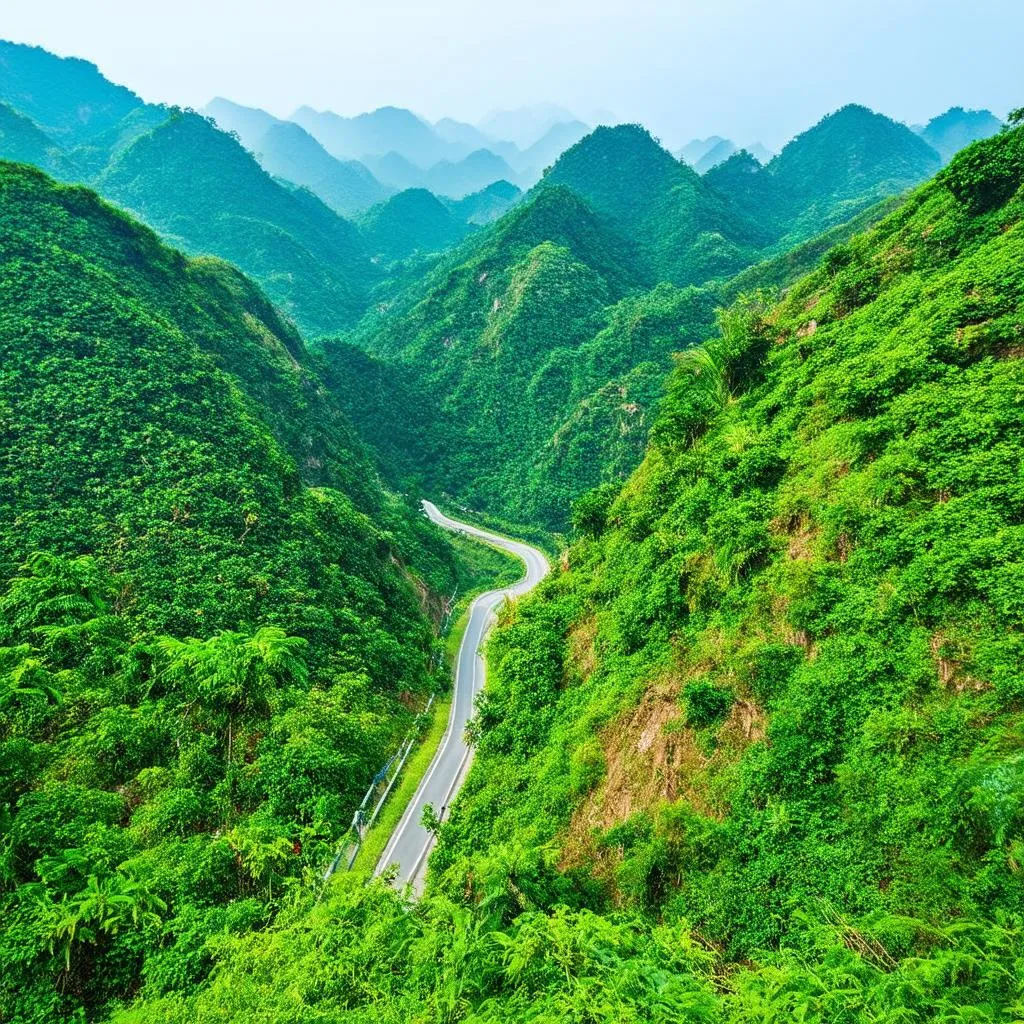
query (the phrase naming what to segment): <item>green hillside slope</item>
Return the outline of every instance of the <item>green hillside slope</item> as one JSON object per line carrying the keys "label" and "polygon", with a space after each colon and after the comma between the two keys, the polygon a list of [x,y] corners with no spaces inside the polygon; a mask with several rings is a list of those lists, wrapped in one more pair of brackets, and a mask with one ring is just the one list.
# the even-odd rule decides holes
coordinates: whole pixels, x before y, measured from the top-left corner
{"label": "green hillside slope", "polygon": [[375,179],[368,169],[357,161],[340,161],[331,156],[316,140],[299,126],[290,122],[277,122],[267,128],[254,148],[261,165],[270,173],[310,189],[335,211],[343,215],[351,215],[365,210],[386,198],[390,191]]}
{"label": "green hillside slope", "polygon": [[752,261],[754,248],[762,241],[755,220],[744,218],[685,164],[675,159],[639,125],[623,125],[613,128],[599,128],[561,155],[545,177],[547,182],[570,187],[622,234],[636,241],[643,255],[649,282],[668,281],[680,285],[699,283],[734,272]]}
{"label": "green hillside slope", "polygon": [[717,193],[724,196],[761,225],[779,250],[788,248],[850,218],[881,199],[899,193],[923,181],[937,171],[942,159],[926,142],[907,127],[862,106],[851,104],[829,115],[790,142],[763,169],[743,151],[709,171],[703,180]]}
{"label": "green hillside slope", "polygon": [[1024,1004],[1022,710],[1022,396],[1024,392],[1024,128],[972,146],[875,229],[833,250],[775,306],[745,298],[724,315],[720,337],[679,361],[644,463],[620,494],[596,493],[575,508],[579,539],[540,593],[508,611],[489,649],[490,676],[478,717],[474,766],[432,859],[432,892],[413,910],[383,886],[342,880],[267,934],[225,942],[220,969],[206,989],[183,998],[150,988],[147,1000],[117,1023],[319,1019],[337,1021],[808,1021],[814,1024],[1015,1020]]}
{"label": "green hillside slope", "polygon": [[21,1021],[97,1018],[109,1000],[126,998],[145,976],[173,986],[196,983],[209,968],[209,937],[267,922],[298,880],[321,869],[365,788],[430,688],[433,636],[427,613],[438,610],[430,588],[451,593],[460,571],[431,527],[381,487],[347,419],[332,401],[299,336],[249,280],[218,260],[189,260],[83,188],[63,187],[26,166],[0,163],[0,414],[6,443],[0,449],[0,906],[6,924],[0,942],[0,1018]]}
{"label": "green hillside slope", "polygon": [[0,40],[0,99],[28,117],[64,146],[70,147],[83,142],[112,126],[142,104],[142,100],[129,89],[109,82],[92,63],[78,58],[61,58],[41,48]]}
{"label": "green hillside slope", "polygon": [[296,194],[273,180],[237,141],[197,114],[174,111],[162,125],[132,142],[96,180],[98,189],[191,253],[216,255],[231,261],[253,276],[280,307],[310,333],[324,333],[349,323],[365,308],[369,286],[380,276],[372,264],[356,229],[312,196]]}
{"label": "green hillside slope", "polygon": [[78,176],[77,168],[58,145],[31,121],[4,103],[0,103],[0,159],[34,165],[63,180],[71,180]]}
{"label": "green hillside slope", "polygon": [[469,224],[426,189],[411,189],[399,193],[371,209],[360,219],[359,224],[369,250],[375,257],[381,257],[386,261],[398,260],[418,252],[439,252],[452,247],[471,231]]}

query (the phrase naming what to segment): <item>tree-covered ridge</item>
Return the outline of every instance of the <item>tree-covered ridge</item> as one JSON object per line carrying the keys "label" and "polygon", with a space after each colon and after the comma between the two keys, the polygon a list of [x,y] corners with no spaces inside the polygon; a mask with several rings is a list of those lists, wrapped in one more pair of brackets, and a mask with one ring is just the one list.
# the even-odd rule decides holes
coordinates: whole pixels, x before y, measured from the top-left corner
{"label": "tree-covered ridge", "polygon": [[60,179],[71,180],[80,175],[74,164],[51,138],[29,119],[5,103],[0,103],[0,151],[4,159],[33,165]]}
{"label": "tree-covered ridge", "polygon": [[755,248],[765,240],[754,218],[746,218],[706,184],[694,170],[668,153],[640,125],[622,125],[612,128],[600,127],[563,154],[546,175],[546,182],[572,187],[598,214],[605,216],[614,228],[637,243],[648,282],[668,281],[678,285],[699,284],[715,277],[727,276],[751,262]]}
{"label": "tree-covered ridge", "polygon": [[63,145],[72,146],[82,143],[112,126],[142,104],[142,100],[131,90],[108,81],[92,63],[78,58],[60,58],[40,47],[28,46],[0,40],[0,99],[28,117]]}
{"label": "tree-covered ridge", "polygon": [[259,926],[272,918],[285,891],[324,864],[365,788],[434,682],[432,616],[463,574],[446,545],[419,516],[381,488],[365,452],[294,329],[241,273],[215,260],[190,260],[84,188],[61,186],[29,167],[0,163],[0,413],[5,439],[0,455],[0,906],[4,919],[0,1018],[36,1022],[100,1015],[109,1000],[128,998],[144,977],[173,988],[197,984],[211,964],[207,943],[216,933]]}
{"label": "tree-covered ridge", "polygon": [[[352,338],[389,363],[405,365],[395,407],[423,420],[424,407],[436,409],[429,438],[416,447],[419,480],[456,495],[467,505],[564,529],[571,501],[593,485],[623,481],[640,458],[671,353],[702,341],[714,331],[716,305],[731,302],[744,288],[785,285],[815,265],[825,249],[881,217],[886,202],[939,167],[939,156],[911,130],[859,106],[841,109],[795,140],[765,168],[743,151],[702,178],[666,151],[639,125],[597,129],[561,156],[542,183],[506,216],[442,260],[432,272],[395,278]],[[530,250],[543,240],[564,247],[563,287],[518,288],[529,280]],[[372,439],[393,451],[394,428],[350,410]],[[569,284],[583,267],[605,284],[605,291]],[[613,352],[614,374],[600,369]]]}
{"label": "tree-covered ridge", "polygon": [[937,152],[922,138],[903,125],[862,106],[851,104],[823,118],[819,123],[790,141],[764,168],[748,153],[741,151],[708,172],[703,179],[707,185],[756,221],[776,248],[781,251],[853,217],[872,204],[920,183],[936,172],[942,162]]}
{"label": "tree-covered ridge", "polygon": [[367,290],[379,277],[356,229],[309,193],[294,192],[271,179],[242,145],[197,114],[175,110],[166,121],[128,146],[97,179],[97,188],[190,252],[214,254],[230,260],[258,279],[271,297],[305,329],[320,334],[352,320],[365,308]]}
{"label": "tree-covered ridge", "polygon": [[418,252],[430,253],[444,251],[463,239],[471,230],[468,222],[426,189],[408,189],[371,208],[360,218],[359,225],[372,256],[387,262],[399,260]]}

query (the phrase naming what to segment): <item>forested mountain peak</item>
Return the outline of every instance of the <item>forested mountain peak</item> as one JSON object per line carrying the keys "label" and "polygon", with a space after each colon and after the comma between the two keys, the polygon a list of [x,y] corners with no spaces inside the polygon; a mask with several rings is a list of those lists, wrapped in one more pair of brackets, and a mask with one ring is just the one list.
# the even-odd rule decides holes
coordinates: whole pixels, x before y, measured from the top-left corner
{"label": "forested mountain peak", "polygon": [[387,260],[401,259],[417,252],[441,252],[464,238],[470,231],[468,221],[460,218],[434,194],[425,189],[409,189],[398,193],[367,211],[360,219],[359,223],[372,253]]}
{"label": "forested mountain peak", "polygon": [[274,181],[234,137],[220,130],[200,114],[175,109],[164,122],[129,145],[98,179],[99,188],[194,253],[209,253],[229,259],[264,282],[269,293],[301,325],[317,333],[338,328],[363,310],[367,286],[378,277],[355,229],[309,192],[294,192]]}
{"label": "forested mountain peak", "polygon": [[7,104],[0,102],[0,153],[3,159],[34,165],[61,179],[72,180],[76,177],[77,170],[60,146],[34,123]]}
{"label": "forested mountain peak", "polygon": [[941,161],[937,153],[909,128],[861,105],[850,104],[830,114],[791,141],[757,173],[748,159],[728,160],[708,171],[703,181],[762,225],[778,248],[786,248],[850,218],[885,196],[895,194],[923,181],[939,168]]}
{"label": "forested mountain peak", "polygon": [[723,200],[690,166],[672,156],[640,125],[601,126],[563,154],[547,174],[545,182],[566,185],[579,193],[597,212],[608,217],[617,229],[641,246],[650,282],[668,280],[678,284],[699,283],[734,270],[750,261],[746,251],[758,242],[760,231],[754,221]]}
{"label": "forested mountain peak", "polygon": [[954,154],[974,141],[990,137],[998,132],[1003,123],[988,110],[967,110],[957,105],[930,120],[920,133],[922,138],[938,152],[945,162],[949,161]]}
{"label": "forested mountain peak", "polygon": [[94,64],[76,57],[59,57],[42,48],[0,40],[0,100],[5,101],[63,143],[73,145],[84,141],[110,127],[143,102],[135,93],[106,79]]}

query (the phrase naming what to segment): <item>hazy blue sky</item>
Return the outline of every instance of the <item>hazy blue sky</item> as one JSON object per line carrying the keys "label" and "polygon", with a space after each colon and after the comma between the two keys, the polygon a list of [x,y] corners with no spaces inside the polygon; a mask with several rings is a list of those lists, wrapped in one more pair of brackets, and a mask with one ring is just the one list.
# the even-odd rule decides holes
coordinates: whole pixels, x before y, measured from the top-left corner
{"label": "hazy blue sky", "polygon": [[408,106],[433,119],[446,115],[474,121],[492,109],[550,100],[586,116],[603,108],[620,120],[642,120],[670,146],[717,131],[745,144],[760,139],[773,148],[844,102],[859,101],[905,121],[921,121],[953,104],[990,107],[1000,114],[1024,102],[1024,0],[677,0],[522,0],[515,4],[486,0],[372,0],[178,0],[157,6],[142,0],[5,0],[0,35],[95,61],[107,75],[152,100],[200,106],[217,94],[285,116],[302,103],[350,114],[386,104]]}

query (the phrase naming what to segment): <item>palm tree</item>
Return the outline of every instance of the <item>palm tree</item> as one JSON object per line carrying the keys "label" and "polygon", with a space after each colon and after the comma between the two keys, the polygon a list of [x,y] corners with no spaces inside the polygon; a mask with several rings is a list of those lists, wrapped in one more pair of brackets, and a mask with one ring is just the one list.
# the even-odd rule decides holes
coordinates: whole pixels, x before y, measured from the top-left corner
{"label": "palm tree", "polygon": [[161,677],[180,691],[185,699],[182,709],[187,712],[198,706],[204,712],[211,715],[213,727],[227,732],[228,761],[231,757],[232,726],[235,718],[251,713],[267,714],[271,709],[276,689],[285,682],[304,686],[309,676],[303,655],[308,643],[303,638],[288,636],[280,627],[261,627],[252,636],[239,632],[223,631],[206,640],[163,638],[156,643]]}

